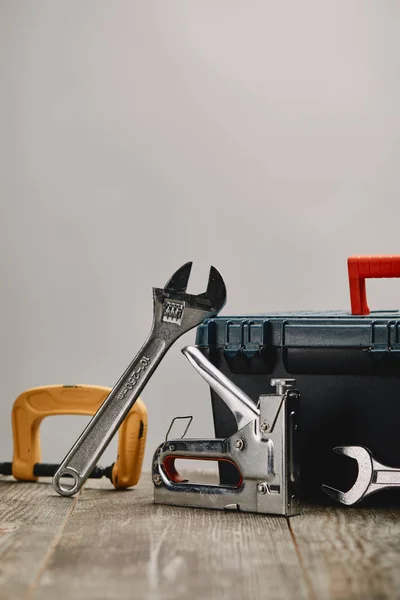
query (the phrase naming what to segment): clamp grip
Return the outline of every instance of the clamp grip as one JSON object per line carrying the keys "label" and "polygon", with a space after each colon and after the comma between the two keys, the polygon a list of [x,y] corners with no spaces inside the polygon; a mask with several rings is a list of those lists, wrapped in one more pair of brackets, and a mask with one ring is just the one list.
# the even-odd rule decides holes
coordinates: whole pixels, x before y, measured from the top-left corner
{"label": "clamp grip", "polygon": [[[80,415],[93,416],[110,393],[111,388],[99,386],[77,385],[70,386],[60,385],[53,385],[29,389],[18,396],[14,403],[12,411],[12,424],[14,447],[12,474],[16,480],[35,481],[39,478],[34,475],[34,465],[41,462],[41,454],[39,428],[43,417],[59,415]],[[111,480],[115,488],[126,488],[137,484],[140,477],[144,454],[147,430],[147,411],[143,402],[139,398],[120,427],[118,443],[118,455],[116,463],[112,467]]]}
{"label": "clamp grip", "polygon": [[348,270],[350,291],[351,303],[351,311],[353,315],[368,315],[370,312],[367,302],[365,280],[368,278],[391,278],[400,277],[400,255],[395,256],[354,256],[348,258]]}

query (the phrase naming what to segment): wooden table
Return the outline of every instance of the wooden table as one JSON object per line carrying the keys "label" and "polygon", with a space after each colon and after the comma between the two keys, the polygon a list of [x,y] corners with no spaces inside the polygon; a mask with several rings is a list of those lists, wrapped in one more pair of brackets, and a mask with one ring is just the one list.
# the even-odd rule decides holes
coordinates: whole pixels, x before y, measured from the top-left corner
{"label": "wooden table", "polygon": [[218,599],[333,598],[337,599],[400,598],[400,509],[304,507],[302,515],[288,520],[284,518],[152,505],[152,487],[149,475],[144,475],[137,489],[123,492],[113,490],[108,480],[88,483],[82,493],[73,499],[56,496],[50,482],[18,483],[9,478],[0,478],[0,598],[10,600],[28,598],[45,600],[86,599],[100,600],[111,599]]}

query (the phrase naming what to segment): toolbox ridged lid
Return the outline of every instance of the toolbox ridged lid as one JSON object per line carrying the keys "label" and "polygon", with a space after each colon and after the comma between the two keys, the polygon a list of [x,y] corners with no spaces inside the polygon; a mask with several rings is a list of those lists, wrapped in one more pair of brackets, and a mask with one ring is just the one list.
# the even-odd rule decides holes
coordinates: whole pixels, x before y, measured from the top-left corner
{"label": "toolbox ridged lid", "polygon": [[274,313],[264,315],[215,317],[207,320],[198,327],[196,342],[198,346],[251,352],[267,347],[308,348],[360,348],[387,351],[400,351],[400,310],[371,312],[368,316],[353,316],[343,311],[322,312]]}
{"label": "toolbox ridged lid", "polygon": [[267,314],[263,315],[217,317],[206,321],[198,328],[196,341],[198,346],[205,348],[220,348],[232,353],[240,351],[250,356],[263,348],[274,347],[297,348],[350,348],[366,349],[377,354],[389,352],[400,355],[400,310],[369,311],[366,294],[366,278],[400,277],[400,256],[352,256],[347,260],[349,281],[351,313],[344,311],[305,311]]}

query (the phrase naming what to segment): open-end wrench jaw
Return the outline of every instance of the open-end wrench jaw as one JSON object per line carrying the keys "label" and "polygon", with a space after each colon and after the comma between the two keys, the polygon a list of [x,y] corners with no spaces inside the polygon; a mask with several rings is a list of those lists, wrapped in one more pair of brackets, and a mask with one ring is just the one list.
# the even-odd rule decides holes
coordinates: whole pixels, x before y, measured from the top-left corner
{"label": "open-end wrench jaw", "polygon": [[355,483],[347,493],[327,485],[322,485],[323,491],[336,501],[346,505],[352,505],[357,503],[374,490],[369,491],[372,482],[374,467],[372,456],[368,450],[361,446],[340,446],[333,448],[334,452],[347,456],[357,461],[358,467],[358,475]]}

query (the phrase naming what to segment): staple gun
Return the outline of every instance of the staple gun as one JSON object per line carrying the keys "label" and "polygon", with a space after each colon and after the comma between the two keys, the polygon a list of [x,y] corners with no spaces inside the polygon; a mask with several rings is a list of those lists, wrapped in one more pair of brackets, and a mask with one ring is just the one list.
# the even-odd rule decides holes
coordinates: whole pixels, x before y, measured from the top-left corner
{"label": "staple gun", "polygon": [[[14,451],[12,463],[0,463],[0,475],[13,475],[15,479],[25,481],[35,481],[41,476],[48,477],[53,476],[59,465],[41,463],[41,452],[39,430],[41,421],[47,416],[64,415],[80,415],[93,416],[110,392],[111,388],[98,386],[80,385],[53,385],[29,389],[18,396],[12,408],[12,424]],[[110,479],[115,488],[123,489],[137,484],[141,473],[147,433],[147,411],[143,401],[139,399],[128,414],[119,429],[118,454],[116,462],[108,468],[94,467],[90,476],[94,478],[100,478],[105,475]]]}
{"label": "staple gun", "polygon": [[[237,423],[237,432],[225,439],[168,439],[156,449],[153,460],[154,503],[283,515],[290,516],[299,513],[299,473],[297,444],[300,394],[293,388],[295,381],[287,379],[272,379],[270,385],[276,388],[276,393],[260,396],[258,405],[211,363],[196,346],[187,346],[181,351],[196,370],[207,382],[225,403],[232,413]],[[178,459],[215,461],[228,463],[236,470],[237,478],[229,484],[207,484],[186,479],[178,470],[175,463]]]}

